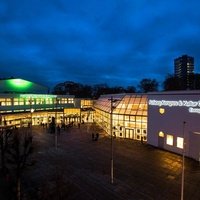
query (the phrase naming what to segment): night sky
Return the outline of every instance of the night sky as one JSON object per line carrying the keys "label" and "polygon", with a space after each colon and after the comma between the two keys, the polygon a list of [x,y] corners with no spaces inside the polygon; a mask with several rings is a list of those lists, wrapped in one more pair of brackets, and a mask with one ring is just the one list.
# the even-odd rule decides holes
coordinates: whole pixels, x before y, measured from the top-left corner
{"label": "night sky", "polygon": [[200,0],[139,0],[0,0],[0,78],[11,77],[21,78],[51,87],[55,86],[58,83],[66,81],[72,81],[84,84],[95,84],[106,83],[111,86],[137,86],[140,81],[144,78],[154,78],[161,83],[168,73],[173,74],[173,59],[187,53],[195,58],[195,72],[199,74],[200,68]]}

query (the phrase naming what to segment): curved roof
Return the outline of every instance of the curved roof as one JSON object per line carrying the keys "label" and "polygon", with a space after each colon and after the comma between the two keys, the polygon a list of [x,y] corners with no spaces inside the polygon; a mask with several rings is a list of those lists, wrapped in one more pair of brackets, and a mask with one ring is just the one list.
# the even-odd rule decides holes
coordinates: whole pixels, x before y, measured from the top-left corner
{"label": "curved roof", "polygon": [[39,93],[48,93],[48,88],[44,86],[37,84],[33,82],[22,79],[16,78],[18,79],[10,79],[0,80],[0,93]]}
{"label": "curved roof", "polygon": [[142,94],[138,94],[132,93],[134,94],[127,94],[107,95],[103,95],[95,102],[94,107],[108,113],[112,112],[111,111],[111,101],[110,97],[112,96],[113,98],[113,102],[112,107],[113,105],[113,111],[112,109],[113,114],[119,114],[134,115],[147,116],[147,95]]}

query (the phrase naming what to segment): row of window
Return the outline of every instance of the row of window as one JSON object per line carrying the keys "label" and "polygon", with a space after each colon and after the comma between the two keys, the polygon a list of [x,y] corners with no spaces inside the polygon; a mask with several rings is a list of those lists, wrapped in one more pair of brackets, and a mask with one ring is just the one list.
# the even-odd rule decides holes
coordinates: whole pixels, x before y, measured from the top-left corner
{"label": "row of window", "polygon": [[15,105],[13,106],[18,105],[31,105],[48,104],[61,104],[74,103],[74,99],[72,98],[66,98],[56,99],[58,100],[51,98],[44,98],[46,99],[42,98],[33,99],[25,98],[0,98],[0,106],[10,106]]}
{"label": "row of window", "polygon": [[[178,148],[183,149],[184,141],[185,140],[181,137],[174,137],[173,135],[167,134],[166,135],[166,144],[172,146],[176,146]],[[159,131],[159,137],[164,137],[165,134],[161,131],[160,133]]]}

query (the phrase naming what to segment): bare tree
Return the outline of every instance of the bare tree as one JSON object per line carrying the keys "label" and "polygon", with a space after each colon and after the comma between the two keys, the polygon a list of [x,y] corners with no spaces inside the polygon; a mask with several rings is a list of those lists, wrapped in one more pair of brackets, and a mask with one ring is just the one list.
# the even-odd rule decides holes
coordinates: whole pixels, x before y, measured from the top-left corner
{"label": "bare tree", "polygon": [[4,173],[6,169],[5,164],[5,154],[8,147],[9,138],[11,137],[12,131],[11,127],[3,127],[2,129],[1,127],[0,134],[0,142],[1,158],[1,168]]}
{"label": "bare tree", "polygon": [[15,176],[16,190],[17,199],[19,200],[21,197],[21,175],[24,168],[27,162],[28,155],[29,156],[32,152],[32,137],[31,132],[29,128],[22,128],[20,129],[16,129],[13,131],[13,135],[12,140],[9,144],[9,146],[6,152],[6,163],[7,167],[14,175]]}

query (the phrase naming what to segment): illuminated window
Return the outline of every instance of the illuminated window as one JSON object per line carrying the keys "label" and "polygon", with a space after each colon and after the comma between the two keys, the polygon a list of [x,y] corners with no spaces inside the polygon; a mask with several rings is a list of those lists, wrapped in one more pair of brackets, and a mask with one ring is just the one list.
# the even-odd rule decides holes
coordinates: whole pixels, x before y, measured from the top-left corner
{"label": "illuminated window", "polygon": [[129,120],[129,116],[125,115],[125,120]]}
{"label": "illuminated window", "polygon": [[173,136],[171,135],[167,135],[166,145],[167,144],[172,146],[173,144]]}
{"label": "illuminated window", "polygon": [[165,109],[163,108],[159,108],[159,112],[160,114],[164,114],[165,113]]}
{"label": "illuminated window", "polygon": [[183,149],[183,138],[181,137],[177,137],[177,147]]}
{"label": "illuminated window", "polygon": [[164,137],[164,134],[161,130],[159,133],[159,137]]}
{"label": "illuminated window", "polygon": [[130,121],[135,121],[135,116],[130,116]]}
{"label": "illuminated window", "polygon": [[68,103],[74,103],[73,99],[72,98],[68,98]]}

